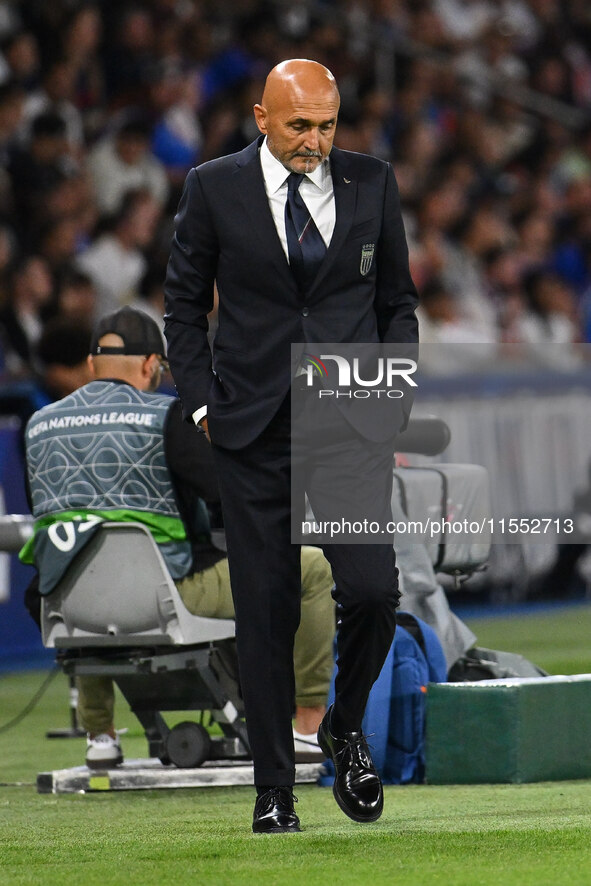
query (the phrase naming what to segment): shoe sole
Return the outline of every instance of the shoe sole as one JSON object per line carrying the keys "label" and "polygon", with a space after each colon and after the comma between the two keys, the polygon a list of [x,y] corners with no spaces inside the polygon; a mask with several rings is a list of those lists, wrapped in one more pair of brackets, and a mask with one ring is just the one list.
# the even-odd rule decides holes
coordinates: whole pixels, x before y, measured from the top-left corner
{"label": "shoe sole", "polygon": [[105,770],[122,764],[124,759],[121,755],[120,757],[114,758],[107,760],[91,760],[93,761],[86,760],[86,765],[88,769],[100,769]]}
{"label": "shoe sole", "polygon": [[[360,816],[352,812],[338,792],[337,782],[335,773],[335,778],[333,784],[333,795],[341,811],[354,821],[358,823],[371,823],[377,820],[381,817],[383,810],[383,799],[378,811],[370,816]],[[323,737],[319,731],[318,736],[318,742],[320,747],[327,759],[332,761],[336,771],[336,766],[329,749],[327,745],[323,743]]]}
{"label": "shoe sole", "polygon": [[301,832],[301,827],[273,827],[275,828],[256,830],[253,826],[253,833],[260,835],[278,833],[297,833]]}
{"label": "shoe sole", "polygon": [[370,816],[361,816],[357,815],[350,810],[338,792],[336,778],[333,787],[333,795],[339,807],[349,818],[358,823],[371,823],[377,820],[381,817],[383,810],[383,802],[378,811]]}

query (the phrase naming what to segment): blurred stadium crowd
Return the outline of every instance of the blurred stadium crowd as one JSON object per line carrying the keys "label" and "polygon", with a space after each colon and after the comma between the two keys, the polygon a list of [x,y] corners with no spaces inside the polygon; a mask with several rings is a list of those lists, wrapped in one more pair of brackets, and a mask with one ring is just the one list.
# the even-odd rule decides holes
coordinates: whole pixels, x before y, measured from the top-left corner
{"label": "blurred stadium crowd", "polygon": [[200,162],[244,147],[258,134],[251,113],[270,67],[286,57],[309,57],[324,63],[335,73],[343,100],[336,142],[342,148],[371,153],[393,162],[399,182],[414,277],[421,296],[421,336],[425,342],[474,342],[494,349],[506,342],[563,343],[591,341],[591,7],[588,0],[279,0],[107,0],[91,2],[72,0],[7,0],[0,7],[0,377],[5,386],[39,376],[50,364],[71,374],[44,381],[60,395],[80,383],[74,374],[88,351],[88,327],[99,314],[129,302],[162,319],[162,287],[175,210],[187,170]]}

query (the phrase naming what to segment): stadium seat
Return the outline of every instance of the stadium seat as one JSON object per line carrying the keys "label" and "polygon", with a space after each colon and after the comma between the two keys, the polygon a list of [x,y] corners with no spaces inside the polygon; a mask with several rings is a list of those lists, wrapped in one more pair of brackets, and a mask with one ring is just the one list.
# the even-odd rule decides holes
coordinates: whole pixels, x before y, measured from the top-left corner
{"label": "stadium seat", "polygon": [[[234,620],[195,617],[186,609],[150,531],[138,523],[105,523],[75,558],[51,595],[42,600],[41,614],[43,644],[59,650],[57,659],[68,676],[99,675],[113,678],[145,730],[150,756],[183,767],[196,767],[208,759],[249,758],[248,743],[233,661]],[[186,721],[169,729],[160,711],[208,711],[221,729],[222,737],[213,739],[201,723]]]}
{"label": "stadium seat", "polygon": [[44,645],[50,647],[139,645],[146,643],[163,645],[174,644],[188,645],[234,637],[234,620],[207,618],[192,615],[185,607],[158,548],[148,528],[138,523],[105,523],[77,556],[55,589],[42,602],[42,636]]}

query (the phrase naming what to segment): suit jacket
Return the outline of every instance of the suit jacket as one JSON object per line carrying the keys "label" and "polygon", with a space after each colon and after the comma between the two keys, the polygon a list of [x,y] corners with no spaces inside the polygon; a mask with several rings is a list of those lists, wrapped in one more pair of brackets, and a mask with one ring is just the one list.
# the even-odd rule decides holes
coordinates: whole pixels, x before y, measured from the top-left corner
{"label": "suit jacket", "polygon": [[[299,356],[291,357],[291,343],[304,343],[311,350],[316,342],[417,342],[416,292],[409,273],[408,257],[397,188],[391,165],[375,158],[333,148],[330,155],[336,211],[335,228],[325,259],[308,291],[300,294],[278,235],[268,202],[258,153],[261,137],[241,152],[205,163],[188,174],[178,211],[165,287],[166,299],[165,329],[171,367],[186,419],[202,405],[207,405],[210,435],[217,444],[232,449],[243,448],[256,438],[268,424],[288,392]],[[213,361],[207,338],[207,313],[212,309],[214,280],[219,294],[218,327],[213,346]],[[362,266],[362,250],[373,245],[374,251],[371,267]]]}

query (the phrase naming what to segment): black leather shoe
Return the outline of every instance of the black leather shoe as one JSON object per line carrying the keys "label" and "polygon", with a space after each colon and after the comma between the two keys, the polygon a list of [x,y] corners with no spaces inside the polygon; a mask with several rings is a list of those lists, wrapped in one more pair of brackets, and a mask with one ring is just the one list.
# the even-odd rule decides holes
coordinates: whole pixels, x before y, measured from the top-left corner
{"label": "black leather shoe", "polygon": [[383,792],[381,780],[373,764],[365,737],[362,732],[348,732],[341,739],[332,735],[329,728],[331,708],[329,708],[319,728],[318,735],[318,743],[328,759],[332,759],[335,769],[335,778],[333,786],[333,793],[339,806],[344,813],[357,822],[372,822],[379,818],[383,810]]}
{"label": "black leather shoe", "polygon": [[252,830],[256,833],[282,833],[297,832],[301,831],[299,819],[294,810],[294,803],[298,801],[289,787],[274,787],[257,797],[255,805]]}

